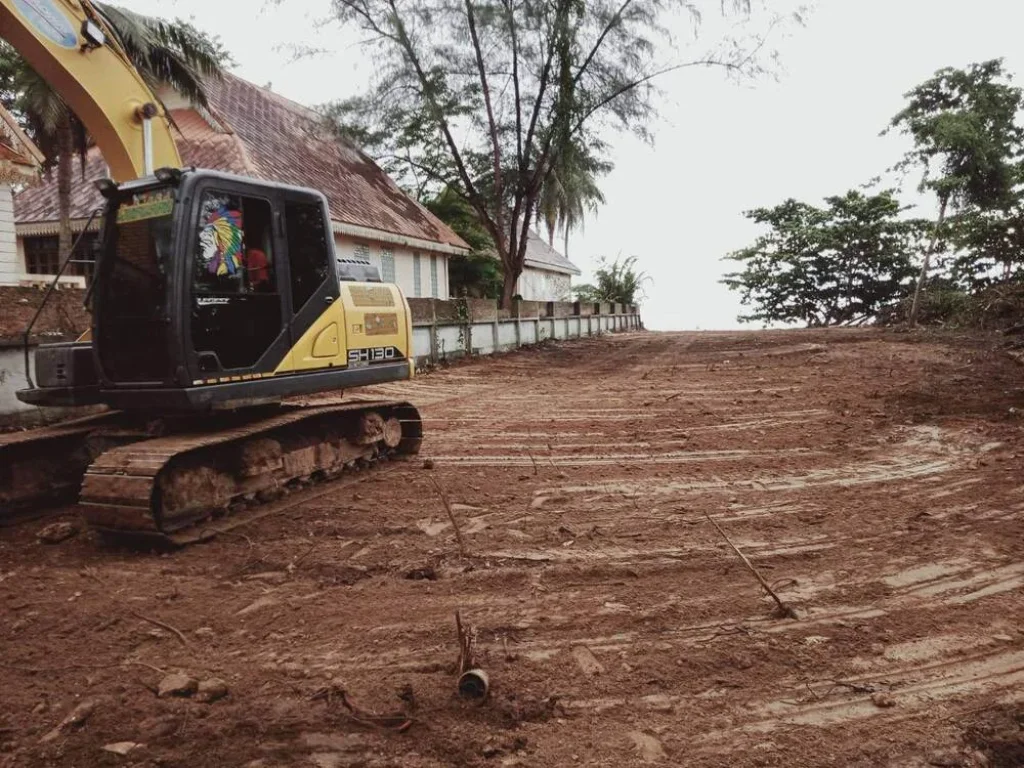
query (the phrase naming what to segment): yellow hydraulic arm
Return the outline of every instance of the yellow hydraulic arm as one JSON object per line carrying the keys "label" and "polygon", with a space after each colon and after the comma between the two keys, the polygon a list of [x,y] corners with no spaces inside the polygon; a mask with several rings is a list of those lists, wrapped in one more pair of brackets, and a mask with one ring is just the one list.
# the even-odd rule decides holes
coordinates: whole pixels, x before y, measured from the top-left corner
{"label": "yellow hydraulic arm", "polygon": [[0,37],[12,45],[64,100],[81,120],[97,144],[115,181],[121,182],[149,175],[159,167],[180,167],[181,163],[166,114],[159,102],[120,47],[115,36],[88,0],[0,0]]}

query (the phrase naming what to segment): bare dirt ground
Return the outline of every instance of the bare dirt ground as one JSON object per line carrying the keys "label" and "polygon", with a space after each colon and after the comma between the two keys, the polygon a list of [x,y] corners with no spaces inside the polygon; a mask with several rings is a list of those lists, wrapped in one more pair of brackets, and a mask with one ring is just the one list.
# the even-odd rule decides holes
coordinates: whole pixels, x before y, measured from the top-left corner
{"label": "bare dirt ground", "polygon": [[[422,460],[390,464],[322,488],[325,493],[217,540],[166,556],[112,549],[84,534],[56,546],[38,543],[39,520],[0,531],[0,766],[613,766],[651,764],[699,766],[1007,766],[1024,764],[1024,481],[1021,470],[1024,368],[996,352],[991,341],[860,331],[625,335],[563,344],[453,367],[383,391],[421,405],[428,435]],[[491,696],[482,704],[464,701],[455,693],[455,610],[478,632],[478,660],[491,676]],[[154,694],[166,672],[226,681],[229,695],[213,703]],[[410,712],[412,726],[400,734],[355,723],[337,699],[342,688],[365,710]],[[718,523],[798,615],[783,619],[706,515]],[[462,556],[434,480],[451,500],[468,551]],[[139,745],[121,756],[103,749],[121,741]],[[78,722],[54,728],[80,706]]]}

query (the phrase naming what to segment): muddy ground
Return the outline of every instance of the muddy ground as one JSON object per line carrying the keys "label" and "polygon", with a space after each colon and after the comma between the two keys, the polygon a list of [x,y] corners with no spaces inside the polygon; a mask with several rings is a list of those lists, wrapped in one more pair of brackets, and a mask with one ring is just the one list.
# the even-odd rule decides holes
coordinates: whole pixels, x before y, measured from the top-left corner
{"label": "muddy ground", "polygon": [[[986,340],[858,331],[623,335],[566,343],[458,365],[379,392],[404,395],[423,408],[427,433],[422,459],[392,463],[321,488],[324,493],[212,542],[165,556],[104,547],[86,533],[52,546],[36,540],[45,521],[27,521],[0,531],[0,766],[613,766],[651,764],[699,766],[1010,766],[1024,763],[1024,565],[1023,368]],[[455,691],[456,609],[477,633],[477,661],[490,675],[491,695],[483,704],[461,700]],[[211,703],[154,693],[162,678],[173,672],[225,681],[229,694]],[[364,711],[405,714],[412,724],[401,733],[355,721],[340,701],[343,689]],[[783,617],[708,517],[741,549],[797,617]],[[461,552],[437,488],[444,489],[459,523],[467,554]],[[58,725],[77,708],[79,722]]]}

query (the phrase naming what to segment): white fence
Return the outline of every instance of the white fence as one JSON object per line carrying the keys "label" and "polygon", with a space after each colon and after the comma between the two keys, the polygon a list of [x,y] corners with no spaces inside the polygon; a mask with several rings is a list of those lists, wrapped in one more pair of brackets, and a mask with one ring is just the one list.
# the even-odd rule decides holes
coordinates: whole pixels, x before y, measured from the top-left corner
{"label": "white fence", "polygon": [[448,321],[414,321],[413,338],[413,351],[418,365],[435,364],[443,360],[461,357],[468,354],[487,355],[507,351],[552,339],[559,340],[578,338],[612,332],[635,330],[641,327],[640,316],[636,312],[611,315],[591,315],[577,316],[497,319],[488,322],[470,321],[463,323]]}
{"label": "white fence", "polygon": [[[620,305],[606,305],[604,314],[521,317],[501,317],[492,309],[489,314],[495,319],[484,320],[468,311],[464,320],[454,319],[451,313],[437,317],[438,306],[450,309],[456,302],[436,302],[430,306],[429,318],[422,316],[413,323],[413,352],[420,367],[468,355],[488,355],[550,340],[563,340],[638,329],[642,326],[637,308]],[[15,392],[26,386],[23,351],[20,345],[0,346],[0,425],[32,425],[77,412],[66,409],[41,409],[26,405],[17,400]]]}

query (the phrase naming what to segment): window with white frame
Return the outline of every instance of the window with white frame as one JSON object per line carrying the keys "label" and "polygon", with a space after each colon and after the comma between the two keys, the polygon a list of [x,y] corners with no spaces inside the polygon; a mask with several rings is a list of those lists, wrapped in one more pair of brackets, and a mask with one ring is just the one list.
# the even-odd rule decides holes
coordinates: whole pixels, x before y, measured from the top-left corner
{"label": "window with white frame", "polygon": [[419,253],[415,252],[413,254],[413,282],[414,280],[413,293],[414,297],[422,297],[422,290],[421,257]]}
{"label": "window with white frame", "polygon": [[359,261],[362,261],[366,263],[370,263],[370,249],[368,245],[364,244],[356,244],[354,248],[354,258]]}
{"label": "window with white frame", "polygon": [[381,278],[384,283],[392,283],[396,282],[396,273],[394,252],[392,248],[386,247],[381,249]]}
{"label": "window with white frame", "polygon": [[438,290],[439,286],[438,276],[437,257],[435,254],[431,254],[430,259],[430,273],[431,293],[431,297],[435,298],[439,298],[439,294]]}

